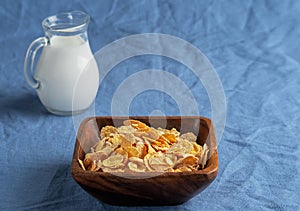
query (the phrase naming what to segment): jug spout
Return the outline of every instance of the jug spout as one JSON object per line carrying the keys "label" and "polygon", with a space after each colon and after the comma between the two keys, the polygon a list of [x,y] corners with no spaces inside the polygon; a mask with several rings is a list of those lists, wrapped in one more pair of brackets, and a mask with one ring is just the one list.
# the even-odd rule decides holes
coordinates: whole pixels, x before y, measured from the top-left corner
{"label": "jug spout", "polygon": [[91,17],[87,14],[83,12],[79,11],[72,11],[74,12],[61,13],[44,19],[42,23],[42,25],[47,36],[48,35],[54,35],[67,36],[79,34],[87,31],[88,26],[90,18]]}
{"label": "jug spout", "polygon": [[[87,30],[89,23],[90,18],[88,14],[80,11],[72,11],[74,12],[63,13],[53,16],[51,16],[43,20],[42,25],[45,32],[46,37],[48,38],[50,43],[59,45],[61,43],[69,45],[75,44],[74,45],[78,44],[79,40],[83,43],[88,41]],[[77,42],[75,41],[77,36]]]}

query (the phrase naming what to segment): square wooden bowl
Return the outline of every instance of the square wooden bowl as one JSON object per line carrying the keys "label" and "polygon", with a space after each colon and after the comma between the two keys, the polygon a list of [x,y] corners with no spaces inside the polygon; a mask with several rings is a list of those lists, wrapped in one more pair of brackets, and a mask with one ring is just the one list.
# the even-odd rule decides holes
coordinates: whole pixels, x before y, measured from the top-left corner
{"label": "square wooden bowl", "polygon": [[121,126],[126,117],[99,117],[86,118],[82,123],[78,131],[73,155],[71,171],[73,177],[78,184],[87,192],[98,199],[106,203],[114,205],[133,206],[143,205],[148,206],[177,205],[187,201],[202,191],[216,178],[218,171],[218,155],[216,145],[216,141],[213,126],[211,120],[207,118],[196,116],[177,116],[145,117],[137,116],[128,118],[139,120],[153,127],[164,127],[168,129],[175,128],[182,133],[189,132],[194,132],[197,136],[197,142],[202,145],[206,143],[209,149],[208,161],[204,169],[192,172],[169,172],[152,175],[148,173],[133,173],[137,175],[130,175],[114,174],[106,172],[96,172],[84,171],[78,163],[78,159],[83,160],[86,152],[95,144],[96,139],[99,135],[99,130],[106,125],[112,125],[116,127]]}

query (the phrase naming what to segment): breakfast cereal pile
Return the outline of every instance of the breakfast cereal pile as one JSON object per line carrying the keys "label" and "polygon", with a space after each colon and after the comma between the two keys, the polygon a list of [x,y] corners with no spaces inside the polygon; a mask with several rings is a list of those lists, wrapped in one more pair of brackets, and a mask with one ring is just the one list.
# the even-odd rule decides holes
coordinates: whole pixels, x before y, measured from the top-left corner
{"label": "breakfast cereal pile", "polygon": [[117,128],[112,126],[106,126],[101,129],[99,142],[91,148],[91,152],[86,154],[84,160],[78,160],[82,168],[87,171],[120,172],[177,172],[194,171],[199,169],[203,169],[206,163],[208,152],[208,148],[206,144],[202,146],[196,143],[197,138],[192,132],[181,134],[174,128],[170,130],[159,128],[156,129],[136,120],[127,120],[123,122],[124,125]]}

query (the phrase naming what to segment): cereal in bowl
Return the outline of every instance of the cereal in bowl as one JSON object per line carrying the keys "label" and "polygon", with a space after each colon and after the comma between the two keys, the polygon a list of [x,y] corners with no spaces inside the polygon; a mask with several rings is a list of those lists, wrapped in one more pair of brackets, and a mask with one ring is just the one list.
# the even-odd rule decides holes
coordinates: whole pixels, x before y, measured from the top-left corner
{"label": "cereal in bowl", "polygon": [[98,143],[92,147],[90,152],[86,154],[84,159],[78,161],[83,170],[88,171],[117,172],[175,172],[196,171],[205,167],[209,150],[206,144],[202,146],[196,142],[197,138],[193,133],[189,132],[190,133],[180,134],[174,127],[170,130],[166,129],[150,127],[144,123],[137,120],[127,120],[123,122],[123,126],[117,128],[113,126],[106,126],[102,128],[99,135],[100,139]]}

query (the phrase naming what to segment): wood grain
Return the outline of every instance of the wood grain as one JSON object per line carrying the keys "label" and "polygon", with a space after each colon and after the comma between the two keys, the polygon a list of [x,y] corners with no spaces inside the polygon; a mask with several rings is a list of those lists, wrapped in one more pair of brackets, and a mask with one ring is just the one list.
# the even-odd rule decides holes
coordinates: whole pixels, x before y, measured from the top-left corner
{"label": "wood grain", "polygon": [[103,202],[115,205],[132,206],[143,205],[147,206],[170,205],[175,205],[183,203],[187,201],[202,191],[216,178],[218,171],[218,155],[216,145],[216,141],[213,126],[210,120],[203,117],[189,116],[151,117],[150,122],[148,117],[142,117],[138,116],[129,118],[139,120],[154,127],[162,126],[166,123],[166,129],[175,128],[182,133],[187,132],[193,132],[197,135],[197,142],[202,145],[206,143],[210,150],[209,159],[206,166],[203,170],[199,170],[195,172],[181,172],[179,173],[169,172],[161,174],[135,173],[125,175],[121,173],[117,174],[113,174],[105,172],[86,172],[79,166],[78,159],[83,159],[85,154],[85,150],[90,148],[95,140],[91,141],[102,127],[108,125],[120,126],[127,117],[93,117],[85,119],[79,128],[73,155],[71,172],[73,177],[78,184],[87,192]]}

